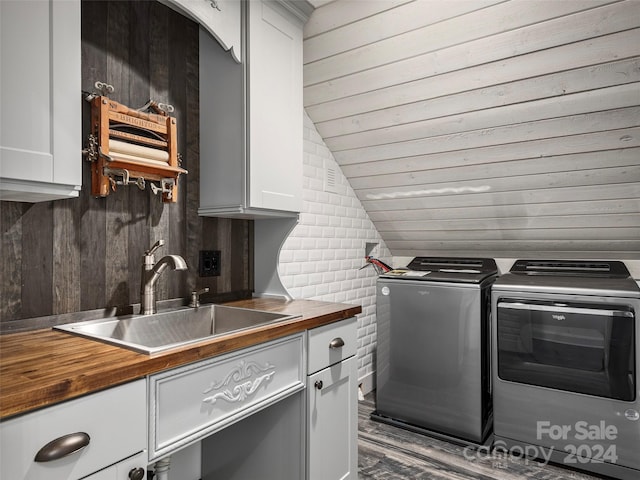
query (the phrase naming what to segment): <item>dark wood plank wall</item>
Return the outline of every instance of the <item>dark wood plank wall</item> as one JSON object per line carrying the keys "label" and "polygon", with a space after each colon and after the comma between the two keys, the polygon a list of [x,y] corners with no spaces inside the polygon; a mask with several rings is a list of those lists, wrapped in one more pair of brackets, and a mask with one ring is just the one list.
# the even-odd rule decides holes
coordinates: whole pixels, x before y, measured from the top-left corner
{"label": "dark wood plank wall", "polygon": [[[91,92],[96,81],[103,81],[116,87],[111,98],[137,109],[150,99],[174,105],[178,124],[179,148],[188,175],[180,177],[178,203],[165,205],[147,189],[141,192],[136,186],[120,187],[106,198],[91,198],[89,164],[83,160],[83,187],[80,198],[33,204],[0,201],[1,254],[0,277],[0,322],[110,307],[124,307],[139,302],[141,258],[145,250],[158,239],[163,239],[166,245],[156,255],[181,254],[189,266],[188,273],[165,271],[158,284],[158,300],[185,297],[195,288],[209,287],[211,291],[205,299],[217,301],[249,297],[252,287],[252,221],[202,217],[197,216],[199,197],[199,118],[198,25],[157,2],[82,1],[82,89]],[[221,250],[222,276],[202,278],[198,276],[199,250]],[[83,106],[83,139],[88,133],[89,106],[78,93],[78,100]]]}

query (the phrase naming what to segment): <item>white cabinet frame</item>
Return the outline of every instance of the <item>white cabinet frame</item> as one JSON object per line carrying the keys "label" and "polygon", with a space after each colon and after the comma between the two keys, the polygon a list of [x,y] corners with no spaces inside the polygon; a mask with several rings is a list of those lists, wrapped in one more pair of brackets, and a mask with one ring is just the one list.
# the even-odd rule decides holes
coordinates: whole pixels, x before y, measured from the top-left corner
{"label": "white cabinet frame", "polygon": [[0,77],[0,200],[38,202],[78,196],[82,181],[81,19],[80,0],[44,0],[34,1],[4,0],[0,3]]}

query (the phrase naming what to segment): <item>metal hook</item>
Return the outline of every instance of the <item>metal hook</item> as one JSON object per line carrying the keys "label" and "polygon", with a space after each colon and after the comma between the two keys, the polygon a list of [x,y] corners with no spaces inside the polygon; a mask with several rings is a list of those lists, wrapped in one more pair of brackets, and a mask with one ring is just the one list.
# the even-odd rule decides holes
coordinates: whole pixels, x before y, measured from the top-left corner
{"label": "metal hook", "polygon": [[145,190],[146,187],[145,180],[143,177],[138,177],[135,182],[136,186],[141,190]]}
{"label": "metal hook", "polygon": [[94,85],[95,88],[102,93],[103,96],[107,96],[115,91],[114,87],[112,85],[104,83],[105,82],[96,81]]}
{"label": "metal hook", "polygon": [[166,114],[174,112],[175,110],[174,106],[170,104],[163,103],[159,103],[151,99],[149,99],[143,106],[137,109],[137,111],[145,111],[150,109],[154,111],[155,113],[160,114]]}
{"label": "metal hook", "polygon": [[164,178],[160,180],[160,186],[156,186],[154,183],[150,183],[150,188],[154,194],[162,193],[166,194],[168,199],[172,199],[173,189],[175,185],[175,180],[172,178]]}

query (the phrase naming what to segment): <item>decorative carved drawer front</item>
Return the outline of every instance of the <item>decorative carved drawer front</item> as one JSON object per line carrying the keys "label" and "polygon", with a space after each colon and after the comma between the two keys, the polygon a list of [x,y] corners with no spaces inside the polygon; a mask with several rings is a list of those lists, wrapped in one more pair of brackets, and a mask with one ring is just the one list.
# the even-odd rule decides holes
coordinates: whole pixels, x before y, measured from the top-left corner
{"label": "decorative carved drawer front", "polygon": [[310,374],[334,364],[356,354],[357,348],[357,321],[355,317],[335,323],[316,328],[308,331],[308,348],[309,362],[308,370]]}
{"label": "decorative carved drawer front", "polygon": [[264,408],[305,387],[304,333],[261,345],[151,376],[149,380],[149,460],[153,461],[169,454],[179,448],[203,438]]}

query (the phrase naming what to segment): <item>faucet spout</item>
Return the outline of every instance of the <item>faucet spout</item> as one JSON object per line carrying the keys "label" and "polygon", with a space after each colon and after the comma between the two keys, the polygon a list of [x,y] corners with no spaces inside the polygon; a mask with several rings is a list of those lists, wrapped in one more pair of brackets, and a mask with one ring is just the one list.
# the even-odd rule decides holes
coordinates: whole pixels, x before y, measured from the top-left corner
{"label": "faucet spout", "polygon": [[161,258],[154,266],[152,270],[154,273],[155,277],[153,281],[155,282],[162,272],[169,266],[172,270],[187,270],[187,265],[185,261],[181,256],[177,255],[168,255]]}
{"label": "faucet spout", "polygon": [[148,251],[143,258],[141,288],[141,314],[146,315],[156,313],[156,284],[161,274],[168,268],[175,270],[187,270],[187,265],[184,259],[178,255],[168,255],[163,257],[156,263],[153,255],[153,251]]}

